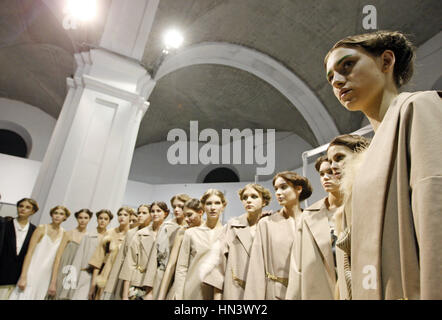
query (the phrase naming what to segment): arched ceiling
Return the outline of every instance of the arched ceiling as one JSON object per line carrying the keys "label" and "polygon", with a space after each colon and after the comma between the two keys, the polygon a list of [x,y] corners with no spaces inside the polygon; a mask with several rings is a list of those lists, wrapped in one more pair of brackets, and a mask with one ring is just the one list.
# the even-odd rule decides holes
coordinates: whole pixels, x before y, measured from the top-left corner
{"label": "arched ceiling", "polygon": [[[285,0],[264,1],[260,0],[185,0],[160,0],[153,25],[142,60],[145,66],[152,66],[162,51],[162,33],[172,25],[183,29],[187,46],[204,42],[223,42],[241,45],[259,51],[278,61],[295,74],[316,94],[334,121],[339,131],[343,133],[354,131],[361,126],[362,114],[347,112],[335,99],[325,79],[322,60],[327,51],[334,42],[347,35],[362,32],[362,8],[368,2],[357,0],[326,1],[322,0],[303,1]],[[191,119],[197,117],[201,128],[273,128],[296,133],[312,145],[317,145],[314,135],[298,111],[281,93],[257,77],[234,68],[217,65],[199,65],[178,70],[159,80],[149,100],[151,105],[142,122],[136,146],[164,139],[170,128],[187,128]],[[87,32],[66,32],[62,26],[64,0],[5,0],[0,2],[0,96],[25,102],[38,107],[57,119],[66,94],[66,80],[74,71],[73,53],[78,47],[78,42],[83,41],[97,45],[102,34],[111,0],[98,0],[99,14],[94,22],[88,26]],[[442,11],[439,1],[396,0],[392,1],[375,0],[368,3],[376,7],[378,27],[384,29],[398,29],[410,35],[417,47],[441,31],[440,18]]]}

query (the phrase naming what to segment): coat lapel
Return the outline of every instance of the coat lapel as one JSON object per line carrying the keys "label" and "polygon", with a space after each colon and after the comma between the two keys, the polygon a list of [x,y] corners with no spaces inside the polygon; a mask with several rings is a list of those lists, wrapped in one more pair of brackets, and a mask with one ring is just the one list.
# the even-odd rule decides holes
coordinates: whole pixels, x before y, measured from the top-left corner
{"label": "coat lapel", "polygon": [[[141,234],[140,233],[141,239],[141,241],[140,241],[143,248],[146,253],[146,256],[149,256],[150,252],[152,248],[153,243],[155,242],[153,238],[153,234],[152,234],[150,229],[147,230]],[[150,228],[149,226],[148,228]]]}
{"label": "coat lapel", "polygon": [[249,225],[247,219],[247,215],[245,214],[241,216],[233,223],[232,222],[232,227],[234,230],[236,236],[240,241],[242,245],[249,256],[253,239],[252,238],[249,228],[247,228]]}
{"label": "coat lapel", "polygon": [[331,245],[331,237],[330,228],[327,215],[327,209],[323,203],[319,210],[314,213],[306,214],[304,220],[308,227],[322,255],[327,266],[328,270],[334,270],[334,262],[332,250]]}

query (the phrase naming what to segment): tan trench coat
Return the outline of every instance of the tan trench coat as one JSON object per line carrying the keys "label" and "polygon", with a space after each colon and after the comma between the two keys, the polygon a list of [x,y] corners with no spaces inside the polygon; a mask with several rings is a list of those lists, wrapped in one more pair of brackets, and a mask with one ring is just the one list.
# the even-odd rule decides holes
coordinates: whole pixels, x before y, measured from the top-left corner
{"label": "tan trench coat", "polygon": [[262,300],[285,299],[289,276],[291,251],[295,238],[295,222],[293,218],[284,218],[281,210],[271,215],[263,218],[258,223],[255,237],[252,246],[247,275],[244,299],[249,300]]}
{"label": "tan trench coat", "polygon": [[129,249],[130,244],[133,238],[139,229],[137,226],[136,228],[130,229],[127,233],[116,258],[109,276],[109,279],[106,285],[104,296],[104,300],[122,300],[122,294],[123,284],[119,277],[123,264],[125,258]]}
{"label": "tan trench coat", "polygon": [[204,263],[204,259],[212,246],[218,238],[223,229],[222,225],[219,223],[213,230],[205,225],[198,227],[191,228],[185,231],[177,263],[175,275],[176,300],[212,300],[214,292],[212,287],[202,282],[200,266]]}
{"label": "tan trench coat", "polygon": [[242,300],[244,296],[244,292],[246,281],[250,254],[253,238],[247,218],[247,213],[230,220],[225,226],[219,240],[220,244],[218,251],[218,262],[209,274],[205,277],[204,282],[205,283],[219,289],[223,292],[222,297],[225,300]]}
{"label": "tan trench coat", "polygon": [[442,103],[437,91],[402,93],[391,104],[366,153],[366,157],[356,177],[353,189],[352,216],[352,287],[354,299],[442,299],[442,122]]}
{"label": "tan trench coat", "polygon": [[334,298],[334,294],[336,283],[335,261],[333,257],[331,231],[329,220],[334,214],[328,210],[324,198],[318,201],[305,210],[302,215],[301,222],[302,227],[299,234],[298,243],[299,246],[294,245],[292,248],[292,260],[290,268],[289,284],[287,290],[286,299],[319,300],[330,300]]}
{"label": "tan trench coat", "polygon": [[153,298],[156,299],[158,298],[159,291],[164,274],[169,258],[172,247],[176,236],[181,226],[177,223],[176,219],[172,219],[164,222],[159,229],[155,244],[156,255],[157,259],[157,264],[151,263],[148,268],[146,272],[154,277],[153,288]]}
{"label": "tan trench coat", "polygon": [[135,236],[131,242],[119,276],[121,280],[126,280],[130,281],[130,286],[140,287],[153,285],[151,283],[145,284],[146,272],[150,259],[156,259],[153,255],[155,239],[155,234],[151,225],[136,232]]}

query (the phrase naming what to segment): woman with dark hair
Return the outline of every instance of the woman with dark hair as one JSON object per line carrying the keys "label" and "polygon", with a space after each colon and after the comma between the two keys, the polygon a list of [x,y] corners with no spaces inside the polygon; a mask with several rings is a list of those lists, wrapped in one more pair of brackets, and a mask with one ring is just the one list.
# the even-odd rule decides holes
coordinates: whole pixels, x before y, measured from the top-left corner
{"label": "woman with dark hair", "polygon": [[133,300],[152,299],[153,292],[152,291],[155,272],[148,273],[147,270],[155,270],[157,265],[157,258],[154,244],[159,230],[164,221],[169,214],[169,210],[166,203],[162,202],[152,202],[150,211],[152,218],[152,224],[137,231],[131,242],[120,273],[119,277],[123,282],[123,289],[122,298],[125,300]]}
{"label": "woman with dark hair", "polygon": [[335,295],[335,299],[343,299],[347,300],[352,298],[351,281],[351,236],[352,214],[351,202],[354,177],[363,159],[364,152],[370,144],[370,140],[364,137],[357,135],[346,134],[334,138],[329,144],[327,151],[327,156],[331,164],[330,167],[336,180],[340,183],[339,187],[342,198],[342,203],[333,216],[334,224],[333,236],[337,237],[336,242],[336,251],[337,283]]}
{"label": "woman with dark hair", "polygon": [[137,226],[129,230],[126,235],[124,241],[120,250],[119,251],[111,270],[109,278],[104,291],[103,300],[119,300],[127,298],[122,295],[126,292],[124,288],[124,279],[120,278],[121,273],[123,266],[129,247],[134,237],[138,231],[149,226],[152,220],[151,209],[151,205],[141,204],[137,210]]}
{"label": "woman with dark hair", "polygon": [[350,111],[362,111],[367,117],[376,132],[354,181],[352,197],[352,287],[354,299],[442,299],[442,278],[441,274],[442,238],[441,216],[442,206],[442,173],[440,164],[442,159],[442,110],[441,93],[434,91],[399,93],[400,87],[408,82],[413,72],[414,49],[410,41],[400,32],[380,31],[343,38],[334,45],[324,60],[327,78],[337,98]]}
{"label": "woman with dark hair", "polygon": [[101,240],[88,264],[93,268],[93,270],[89,295],[89,300],[99,300],[103,298],[103,294],[110,276],[111,271],[121,246],[129,229],[130,221],[130,214],[135,210],[131,207],[123,206],[117,212],[119,226],[110,230],[108,230]]}
{"label": "woman with dark hair", "polygon": [[102,209],[95,213],[97,220],[97,224],[96,231],[86,234],[83,238],[78,249],[72,265],[74,269],[73,269],[77,274],[77,279],[73,288],[60,298],[62,299],[83,300],[87,300],[91,284],[92,275],[94,268],[89,265],[89,261],[94,253],[97,247],[101,241],[111,220],[113,219],[113,215],[110,210]]}
{"label": "woman with dark hair", "polygon": [[177,300],[212,300],[214,293],[213,287],[203,283],[203,276],[201,273],[201,267],[210,250],[211,246],[215,243],[223,229],[220,220],[221,215],[227,204],[224,194],[220,190],[214,189],[208,189],[200,199],[207,217],[206,222],[201,226],[189,229],[185,231],[178,258],[175,274],[175,287]]}
{"label": "woman with dark hair", "polygon": [[71,277],[76,275],[76,270],[71,269],[74,258],[82,239],[86,234],[87,230],[87,226],[93,214],[89,209],[81,209],[74,214],[78,224],[75,229],[65,232],[60,245],[57,251],[52,270],[51,282],[48,291],[48,296],[53,297],[58,300],[63,296],[65,296],[68,290],[73,287],[75,279]]}
{"label": "woman with dark hair", "polygon": [[300,221],[302,210],[299,203],[312,195],[312,189],[308,179],[288,170],[275,175],[273,179],[273,183],[276,199],[282,207],[278,212],[263,218],[258,222],[256,233],[251,250],[246,282],[245,287],[244,299],[261,300],[285,299],[287,288],[289,281],[289,272],[292,267],[290,259],[292,246],[296,244],[295,238],[298,229],[301,225]]}
{"label": "woman with dark hair", "polygon": [[49,224],[39,225],[32,235],[27,253],[24,262],[22,270],[17,286],[10,296],[10,300],[42,300],[46,297],[51,278],[52,269],[56,253],[60,244],[65,230],[60,226],[70,215],[70,211],[65,207],[60,205],[50,209],[50,215],[53,221]]}
{"label": "woman with dark hair", "polygon": [[183,208],[183,213],[185,221],[185,226],[177,231],[174,240],[165,271],[162,279],[157,298],[159,300],[175,300],[175,289],[174,278],[176,267],[178,257],[185,231],[190,228],[197,227],[203,223],[202,217],[204,213],[203,205],[199,199],[191,198],[185,202]]}
{"label": "woman with dark hair", "polygon": [[263,208],[269,204],[271,199],[270,191],[258,184],[251,183],[240,189],[238,194],[246,212],[240,216],[230,219],[226,225],[219,239],[213,246],[208,263],[208,275],[204,278],[204,282],[214,287],[215,294],[214,300],[243,300],[249,262],[250,251],[256,231],[256,225],[263,213]]}

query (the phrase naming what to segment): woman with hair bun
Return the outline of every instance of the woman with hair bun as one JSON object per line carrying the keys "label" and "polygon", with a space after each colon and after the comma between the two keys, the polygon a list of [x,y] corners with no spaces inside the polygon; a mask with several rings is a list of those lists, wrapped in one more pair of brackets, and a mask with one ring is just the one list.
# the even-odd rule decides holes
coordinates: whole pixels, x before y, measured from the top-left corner
{"label": "woman with hair bun", "polygon": [[53,221],[49,224],[39,225],[32,235],[19,280],[15,289],[10,296],[9,300],[42,300],[46,298],[48,289],[50,283],[52,270],[53,265],[57,251],[63,237],[64,231],[61,225],[70,215],[70,211],[64,206],[58,205],[50,210],[50,215]]}
{"label": "woman with hair bun", "polygon": [[401,32],[380,31],[344,38],[336,43],[325,57],[326,75],[335,95],[344,107],[352,111],[363,111],[376,132],[354,181],[352,196],[352,238],[351,243],[352,271],[352,291],[354,299],[442,299],[442,277],[441,273],[442,237],[441,213],[442,209],[442,170],[440,164],[442,160],[442,111],[441,92],[432,91],[399,93],[400,87],[409,81],[413,73],[414,47]]}
{"label": "woman with hair bun", "polygon": [[48,291],[48,296],[53,297],[58,300],[65,296],[69,289],[76,283],[72,276],[76,275],[77,271],[72,269],[72,264],[82,239],[87,234],[87,226],[93,214],[89,209],[81,209],[74,214],[78,224],[76,229],[65,232],[60,245],[57,251],[52,271],[51,283],[50,283]]}
{"label": "woman with hair bun", "polygon": [[175,298],[178,300],[212,300],[214,295],[213,287],[203,283],[203,276],[201,267],[212,246],[218,238],[223,229],[220,221],[220,217],[226,206],[227,202],[223,193],[216,189],[208,189],[200,199],[207,217],[206,222],[201,226],[189,229],[185,231],[178,258],[175,274],[175,286],[176,294]]}
{"label": "woman with hair bun", "polygon": [[244,295],[244,299],[251,300],[262,300],[285,299],[287,288],[289,281],[289,273],[291,268],[290,259],[292,246],[296,244],[295,238],[297,230],[301,225],[300,221],[302,210],[299,203],[312,195],[312,189],[308,179],[288,170],[275,175],[273,179],[273,183],[276,199],[282,207],[278,212],[263,218],[258,222],[256,233],[251,250]]}
{"label": "woman with hair bun", "polygon": [[204,282],[214,287],[215,294],[214,300],[242,300],[244,296],[244,292],[251,248],[256,230],[256,224],[263,214],[263,208],[269,204],[271,199],[270,191],[259,184],[251,183],[240,189],[238,194],[246,212],[240,216],[230,219],[226,225],[219,239],[213,247],[208,263],[208,275],[204,278]]}

